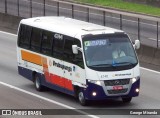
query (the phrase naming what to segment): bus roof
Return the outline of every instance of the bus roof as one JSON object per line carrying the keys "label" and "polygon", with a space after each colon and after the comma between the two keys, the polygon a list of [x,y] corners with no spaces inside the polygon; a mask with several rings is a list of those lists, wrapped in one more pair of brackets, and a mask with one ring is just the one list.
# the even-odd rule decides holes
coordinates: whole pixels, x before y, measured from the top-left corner
{"label": "bus roof", "polygon": [[38,17],[25,19],[21,20],[21,23],[24,24],[35,27],[58,33],[66,35],[73,37],[78,37],[84,35],[91,34],[95,35],[96,34],[100,34],[105,33],[107,34],[119,32],[123,32],[123,31],[107,27],[86,22],[70,18],[66,17],[47,16],[46,16],[44,17]]}

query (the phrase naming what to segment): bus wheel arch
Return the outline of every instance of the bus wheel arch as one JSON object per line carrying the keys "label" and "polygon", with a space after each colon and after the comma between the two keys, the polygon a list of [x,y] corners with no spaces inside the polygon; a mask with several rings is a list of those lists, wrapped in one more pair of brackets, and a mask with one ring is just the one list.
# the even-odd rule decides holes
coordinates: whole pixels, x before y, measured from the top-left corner
{"label": "bus wheel arch", "polygon": [[38,72],[34,71],[32,73],[32,81],[35,82],[35,76],[37,73]]}
{"label": "bus wheel arch", "polygon": [[74,97],[77,98],[78,98],[78,92],[80,88],[78,88],[80,87],[76,85],[75,87],[74,85]]}
{"label": "bus wheel arch", "polygon": [[86,100],[83,90],[83,89],[77,86],[74,86],[75,96],[78,100],[81,105],[84,106],[88,105],[88,100]]}

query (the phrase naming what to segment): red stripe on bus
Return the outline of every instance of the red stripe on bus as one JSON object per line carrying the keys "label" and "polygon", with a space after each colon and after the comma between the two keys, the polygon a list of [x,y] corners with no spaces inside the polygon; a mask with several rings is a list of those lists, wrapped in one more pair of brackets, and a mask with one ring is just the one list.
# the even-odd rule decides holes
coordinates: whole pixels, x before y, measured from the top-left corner
{"label": "red stripe on bus", "polygon": [[59,86],[68,90],[73,91],[73,88],[72,81],[68,79],[55,75],[51,74],[50,78],[51,76],[51,83]]}
{"label": "red stripe on bus", "polygon": [[71,91],[75,90],[73,88],[72,81],[67,79],[65,79],[65,88]]}

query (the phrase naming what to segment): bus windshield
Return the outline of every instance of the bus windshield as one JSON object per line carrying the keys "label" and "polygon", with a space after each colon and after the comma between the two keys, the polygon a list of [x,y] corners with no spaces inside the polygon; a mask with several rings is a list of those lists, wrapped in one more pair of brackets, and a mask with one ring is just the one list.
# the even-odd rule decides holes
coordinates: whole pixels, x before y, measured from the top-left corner
{"label": "bus windshield", "polygon": [[138,63],[137,58],[135,54],[135,52],[131,42],[127,35],[123,33],[118,33],[116,34],[108,34],[94,35],[90,35],[84,36],[82,40],[83,40],[84,56],[85,54],[86,65],[90,68],[94,69],[95,70],[100,70],[104,71],[106,70],[110,71],[115,70],[119,70],[133,68]]}

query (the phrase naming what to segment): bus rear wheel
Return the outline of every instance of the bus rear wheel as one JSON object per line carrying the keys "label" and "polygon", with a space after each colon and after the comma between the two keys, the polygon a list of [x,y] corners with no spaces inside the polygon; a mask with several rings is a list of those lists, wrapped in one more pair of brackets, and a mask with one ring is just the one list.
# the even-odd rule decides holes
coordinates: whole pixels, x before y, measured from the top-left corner
{"label": "bus rear wheel", "polygon": [[41,81],[39,76],[37,75],[39,74],[35,74],[35,77],[34,84],[37,91],[43,91],[44,89],[45,88],[41,85]]}

